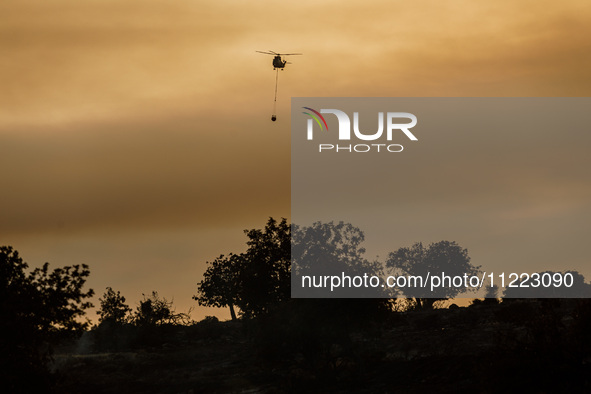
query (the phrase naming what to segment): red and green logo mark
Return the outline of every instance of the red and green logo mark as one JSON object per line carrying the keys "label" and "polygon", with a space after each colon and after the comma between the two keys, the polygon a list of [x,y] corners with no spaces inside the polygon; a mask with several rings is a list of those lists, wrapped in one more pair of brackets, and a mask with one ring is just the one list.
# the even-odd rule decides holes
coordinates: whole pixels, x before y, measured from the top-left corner
{"label": "red and green logo mark", "polygon": [[[322,131],[323,129],[322,122],[328,132],[328,127],[326,122],[323,116],[317,111],[311,108],[307,107],[303,107],[303,108],[308,110],[312,112],[312,113],[307,112],[303,112],[303,113],[312,117],[320,127]],[[321,119],[322,123],[320,121]]]}

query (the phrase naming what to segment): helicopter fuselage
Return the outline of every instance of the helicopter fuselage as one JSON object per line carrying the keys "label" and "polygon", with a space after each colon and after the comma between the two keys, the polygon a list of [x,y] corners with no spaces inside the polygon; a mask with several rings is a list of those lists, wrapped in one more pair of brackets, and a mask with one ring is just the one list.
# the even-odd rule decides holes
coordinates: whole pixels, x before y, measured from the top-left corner
{"label": "helicopter fuselage", "polygon": [[273,58],[273,65],[274,69],[283,69],[285,66],[287,62],[288,61],[282,60],[281,56],[278,55]]}

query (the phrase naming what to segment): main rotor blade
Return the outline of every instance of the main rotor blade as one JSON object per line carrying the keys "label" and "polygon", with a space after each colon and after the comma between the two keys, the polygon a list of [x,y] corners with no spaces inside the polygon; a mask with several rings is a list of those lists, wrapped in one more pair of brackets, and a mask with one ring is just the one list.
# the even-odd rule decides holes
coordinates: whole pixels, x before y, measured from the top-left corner
{"label": "main rotor blade", "polygon": [[275,53],[272,53],[260,51],[254,51],[256,52],[264,54],[275,55]]}
{"label": "main rotor blade", "polygon": [[301,53],[292,53],[288,54],[278,54],[283,56],[298,55],[304,55]]}

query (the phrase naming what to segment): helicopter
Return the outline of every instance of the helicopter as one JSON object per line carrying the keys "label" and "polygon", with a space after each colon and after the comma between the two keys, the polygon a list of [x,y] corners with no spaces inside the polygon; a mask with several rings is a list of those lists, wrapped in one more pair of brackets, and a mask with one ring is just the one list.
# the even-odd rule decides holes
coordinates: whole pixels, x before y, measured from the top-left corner
{"label": "helicopter", "polygon": [[274,70],[281,69],[283,70],[285,68],[286,64],[292,64],[282,59],[282,56],[301,55],[303,55],[300,53],[282,54],[271,51],[266,52],[260,51],[256,51],[256,52],[264,54],[273,55],[274,57],[272,62],[274,69]]}
{"label": "helicopter", "polygon": [[265,52],[261,51],[255,51],[258,53],[266,54],[274,56],[272,63],[274,68],[272,70],[276,70],[275,93],[273,112],[271,119],[274,123],[277,119],[276,112],[278,77],[278,71],[284,69],[287,64],[291,64],[285,60],[283,60],[282,56],[301,55],[301,53],[297,53],[283,54],[272,51]]}

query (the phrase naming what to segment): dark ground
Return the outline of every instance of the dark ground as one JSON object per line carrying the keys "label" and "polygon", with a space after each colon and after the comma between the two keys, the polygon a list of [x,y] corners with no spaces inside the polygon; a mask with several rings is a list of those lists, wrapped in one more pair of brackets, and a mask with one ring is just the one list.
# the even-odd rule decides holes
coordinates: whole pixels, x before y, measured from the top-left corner
{"label": "dark ground", "polygon": [[518,301],[464,308],[397,313],[353,325],[346,323],[331,325],[309,316],[300,323],[277,324],[277,320],[233,322],[204,321],[191,326],[157,327],[138,336],[138,332],[109,331],[100,335],[96,331],[88,333],[77,344],[63,347],[54,356],[53,367],[58,377],[57,391],[63,393],[288,393],[292,392],[427,393],[478,393],[519,392],[524,393],[591,392],[591,304],[584,300]]}

